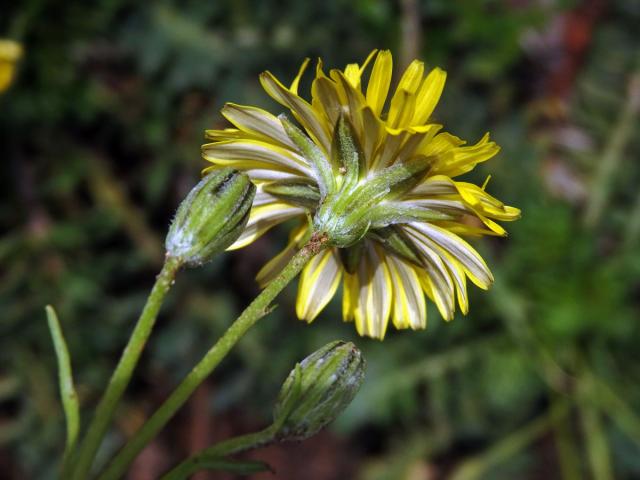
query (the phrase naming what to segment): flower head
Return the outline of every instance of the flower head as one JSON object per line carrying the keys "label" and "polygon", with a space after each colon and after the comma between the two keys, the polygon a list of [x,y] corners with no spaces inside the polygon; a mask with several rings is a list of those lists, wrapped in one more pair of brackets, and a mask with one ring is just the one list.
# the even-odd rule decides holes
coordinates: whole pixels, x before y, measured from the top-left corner
{"label": "flower head", "polygon": [[0,93],[8,89],[12,82],[15,74],[16,64],[22,55],[22,48],[20,44],[10,40],[0,39]]}
{"label": "flower head", "polygon": [[[321,312],[343,282],[343,320],[354,321],[359,334],[383,339],[390,319],[396,328],[423,329],[426,325],[425,293],[447,321],[454,316],[456,300],[463,314],[468,312],[466,279],[486,290],[494,280],[484,260],[461,236],[507,235],[495,220],[508,221],[518,219],[520,211],[502,203],[474,184],[452,180],[494,156],[500,149],[487,135],[471,146],[430,120],[444,86],[446,73],[436,67],[425,76],[424,64],[416,60],[409,65],[391,96],[392,57],[389,51],[372,52],[363,65],[349,64],[344,70],[332,69],[327,76],[319,59],[312,84],[310,104],[297,93],[300,80],[309,63],[307,58],[289,88],[267,71],[259,78],[268,95],[288,109],[293,119],[254,107],[227,104],[221,112],[235,128],[207,131],[208,144],[203,145],[203,156],[217,168],[227,165],[247,173],[259,187],[246,230],[230,248],[245,247],[275,225],[298,216],[302,223],[291,233],[289,246],[260,270],[257,281],[266,285],[313,232],[327,234],[331,247],[314,257],[301,273],[296,310],[298,317],[310,322]],[[361,85],[368,65],[372,65],[366,88]]]}

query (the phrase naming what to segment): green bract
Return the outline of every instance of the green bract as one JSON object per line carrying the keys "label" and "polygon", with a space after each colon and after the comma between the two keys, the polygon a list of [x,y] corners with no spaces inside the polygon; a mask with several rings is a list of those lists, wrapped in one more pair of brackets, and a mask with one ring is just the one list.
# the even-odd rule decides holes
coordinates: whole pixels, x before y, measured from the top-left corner
{"label": "green bract", "polygon": [[379,228],[402,221],[446,219],[451,217],[439,212],[394,202],[397,197],[414,187],[424,177],[430,166],[432,160],[421,155],[410,161],[393,165],[372,174],[367,174],[363,152],[353,127],[343,114],[339,116],[334,131],[330,159],[306,136],[282,114],[279,118],[286,133],[304,155],[319,180],[317,189],[312,182],[303,180],[274,182],[265,186],[264,191],[286,202],[315,210],[313,222],[315,231],[327,234],[331,244],[343,248],[357,243],[372,229]]}
{"label": "green bract", "polygon": [[246,226],[256,189],[247,175],[230,168],[223,168],[211,172],[196,185],[178,208],[166,239],[167,254],[189,265],[199,265],[211,259],[213,255],[225,249],[238,238]]}
{"label": "green bract", "polygon": [[352,401],[359,389],[364,377],[365,362],[360,352],[353,343],[338,341],[326,345],[306,358],[295,367],[284,382],[274,409],[274,423],[280,425],[277,436],[281,440],[303,440],[315,434],[338,416]]}

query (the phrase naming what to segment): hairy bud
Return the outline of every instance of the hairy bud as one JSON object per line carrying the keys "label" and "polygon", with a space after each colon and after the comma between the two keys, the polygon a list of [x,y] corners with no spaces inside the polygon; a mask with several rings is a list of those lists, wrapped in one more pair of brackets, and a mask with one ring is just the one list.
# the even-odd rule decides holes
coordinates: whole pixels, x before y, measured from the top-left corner
{"label": "hairy bud", "polygon": [[307,357],[294,368],[284,383],[274,410],[274,422],[279,426],[277,437],[281,440],[302,440],[315,434],[338,416],[352,401],[359,389],[364,378],[365,362],[359,350],[351,343],[337,341],[329,344]]}
{"label": "hairy bud", "polygon": [[247,223],[256,188],[250,181],[248,176],[230,168],[223,168],[211,172],[196,185],[178,208],[166,239],[166,248],[168,255],[179,259],[184,263],[191,265],[200,265],[211,259],[213,255],[225,249],[239,237]]}

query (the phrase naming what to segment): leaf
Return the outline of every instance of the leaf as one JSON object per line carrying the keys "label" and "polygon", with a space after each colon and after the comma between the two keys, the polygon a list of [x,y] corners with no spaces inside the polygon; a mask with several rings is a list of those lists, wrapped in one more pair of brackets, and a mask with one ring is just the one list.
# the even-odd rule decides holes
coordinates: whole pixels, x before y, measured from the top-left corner
{"label": "leaf", "polygon": [[54,349],[57,356],[60,395],[65,415],[67,432],[66,445],[63,459],[67,460],[75,447],[80,425],[78,400],[73,381],[70,358],[66,343],[61,329],[57,315],[52,306],[48,305],[45,308],[47,316],[48,326],[52,337]]}

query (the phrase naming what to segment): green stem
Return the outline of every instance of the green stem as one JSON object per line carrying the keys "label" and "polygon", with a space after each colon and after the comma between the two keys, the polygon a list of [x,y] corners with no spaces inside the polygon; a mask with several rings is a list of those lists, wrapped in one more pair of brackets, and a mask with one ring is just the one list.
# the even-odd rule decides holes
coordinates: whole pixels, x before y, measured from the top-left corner
{"label": "green stem", "polygon": [[239,453],[269,444],[274,440],[277,430],[271,426],[261,431],[240,436],[226,440],[200,451],[186,459],[160,478],[160,480],[182,480],[202,469],[207,467],[206,466],[212,458],[220,458]]}
{"label": "green stem", "polygon": [[155,322],[164,298],[172,285],[176,272],[181,266],[180,261],[172,257],[168,257],[154,285],[136,325],[122,354],[118,364],[112,375],[107,388],[98,406],[78,454],[72,478],[74,480],[85,480],[92,465],[96,453],[108,428],[120,399],[129,382]]}
{"label": "green stem", "polygon": [[294,277],[298,274],[311,258],[326,246],[327,241],[326,237],[313,235],[309,241],[290,261],[285,268],[281,271],[241,314],[224,334],[212,347],[155,413],[134,435],[116,456],[104,472],[99,476],[99,480],[114,480],[120,478],[137,455],[160,431],[186,401],[192,393],[211,373],[236,343],[257,321],[268,313],[268,308],[271,302]]}

